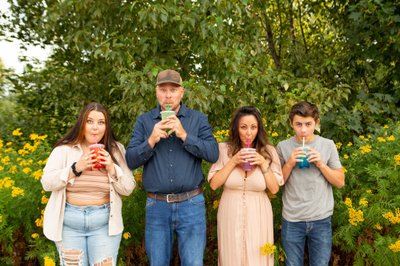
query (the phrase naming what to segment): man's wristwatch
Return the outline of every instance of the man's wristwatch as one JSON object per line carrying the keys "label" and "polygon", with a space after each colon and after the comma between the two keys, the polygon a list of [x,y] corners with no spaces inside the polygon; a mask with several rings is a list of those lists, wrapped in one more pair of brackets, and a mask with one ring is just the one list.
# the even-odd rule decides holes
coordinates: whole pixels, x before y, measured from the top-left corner
{"label": "man's wristwatch", "polygon": [[75,164],[76,166],[76,162],[74,162],[71,167],[73,174],[78,177],[83,173],[81,172],[77,172],[76,168]]}

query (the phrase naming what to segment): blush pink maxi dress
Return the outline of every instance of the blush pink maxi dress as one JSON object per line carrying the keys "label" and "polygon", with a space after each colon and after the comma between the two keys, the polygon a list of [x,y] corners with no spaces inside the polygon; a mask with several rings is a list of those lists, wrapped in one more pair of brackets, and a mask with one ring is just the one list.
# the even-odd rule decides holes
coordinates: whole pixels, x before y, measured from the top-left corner
{"label": "blush pink maxi dress", "polygon": [[[220,200],[217,218],[218,242],[218,266],[274,266],[274,259],[273,255],[263,256],[259,248],[268,243],[274,244],[273,225],[273,214],[270,200],[266,192],[266,183],[260,167],[257,167],[246,174],[238,165],[230,174],[224,185],[223,192]],[[211,166],[208,176],[208,181],[212,178],[216,172],[223,168],[230,159],[228,155],[228,147],[226,143],[219,143],[220,155],[218,161]],[[283,185],[283,178],[279,158],[273,146],[267,147],[272,155],[272,161],[271,168],[279,185]]]}

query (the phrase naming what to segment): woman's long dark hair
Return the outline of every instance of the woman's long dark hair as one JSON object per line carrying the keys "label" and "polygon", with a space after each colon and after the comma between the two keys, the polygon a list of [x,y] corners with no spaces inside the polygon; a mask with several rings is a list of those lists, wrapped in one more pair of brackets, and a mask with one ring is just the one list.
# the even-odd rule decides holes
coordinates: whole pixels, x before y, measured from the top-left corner
{"label": "woman's long dark hair", "polygon": [[81,111],[77,121],[67,134],[59,140],[58,140],[54,146],[55,147],[63,145],[75,145],[84,141],[84,132],[88,116],[91,111],[95,111],[103,113],[105,120],[106,127],[104,135],[102,139],[98,143],[104,144],[107,151],[111,156],[114,162],[118,164],[118,163],[114,156],[114,151],[119,151],[116,138],[115,138],[112,130],[110,118],[108,113],[104,106],[99,103],[95,102],[91,102],[84,107]]}
{"label": "woman's long dark hair", "polygon": [[260,113],[257,108],[250,106],[244,106],[237,109],[233,115],[230,126],[230,130],[229,135],[228,142],[229,151],[228,149],[229,156],[235,155],[242,147],[240,138],[239,133],[239,122],[242,117],[247,116],[253,116],[257,119],[258,129],[257,135],[256,137],[251,145],[254,148],[263,156],[267,159],[272,159],[271,155],[267,148],[267,145],[270,145],[267,137],[267,133],[263,125],[262,118]]}

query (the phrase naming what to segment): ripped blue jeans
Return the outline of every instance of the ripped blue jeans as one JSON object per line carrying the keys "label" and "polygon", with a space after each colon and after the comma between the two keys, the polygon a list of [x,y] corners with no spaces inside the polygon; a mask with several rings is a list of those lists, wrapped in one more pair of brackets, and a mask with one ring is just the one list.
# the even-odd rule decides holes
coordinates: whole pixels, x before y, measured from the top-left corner
{"label": "ripped blue jeans", "polygon": [[91,265],[116,265],[118,252],[122,234],[109,236],[108,231],[108,224],[110,212],[110,206],[107,204],[96,206],[77,206],[66,203],[63,226],[62,241],[56,243],[61,263],[62,266],[75,265],[84,266]]}

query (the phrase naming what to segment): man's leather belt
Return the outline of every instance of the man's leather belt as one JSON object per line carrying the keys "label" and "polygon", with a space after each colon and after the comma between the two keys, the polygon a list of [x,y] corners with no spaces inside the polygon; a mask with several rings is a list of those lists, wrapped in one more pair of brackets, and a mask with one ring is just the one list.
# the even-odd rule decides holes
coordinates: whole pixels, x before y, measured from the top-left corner
{"label": "man's leather belt", "polygon": [[170,194],[154,193],[149,192],[147,193],[148,197],[149,197],[156,200],[161,200],[165,201],[169,203],[173,203],[180,202],[188,200],[193,197],[203,192],[203,189],[201,188],[197,188],[191,191],[175,194],[174,193]]}

